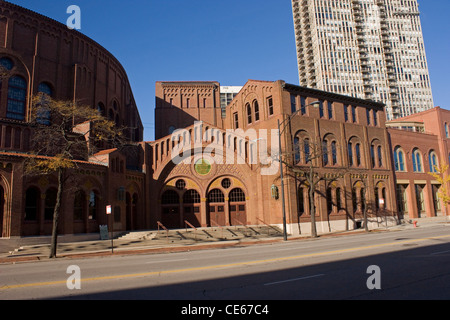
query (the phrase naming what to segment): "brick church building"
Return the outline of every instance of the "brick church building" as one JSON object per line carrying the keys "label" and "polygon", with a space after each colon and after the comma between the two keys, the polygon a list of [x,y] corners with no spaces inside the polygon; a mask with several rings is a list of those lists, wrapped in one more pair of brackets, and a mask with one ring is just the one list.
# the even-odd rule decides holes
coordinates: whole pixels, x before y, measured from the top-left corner
{"label": "brick church building", "polygon": [[[311,160],[314,172],[320,179],[317,184],[314,203],[319,232],[327,232],[360,226],[365,206],[369,209],[371,223],[398,222],[394,174],[383,104],[296,86],[280,81],[263,81],[249,80],[224,111],[219,108],[219,85],[214,82],[157,82],[156,87],[156,132],[159,139],[146,145],[152,158],[146,160],[152,168],[147,169],[147,190],[153,190],[147,207],[154,210],[150,217],[154,224],[158,221],[173,228],[182,228],[186,219],[196,226],[276,224],[282,224],[281,183],[278,156],[278,122],[285,123],[281,138],[282,161],[286,164],[284,182],[286,202],[285,214],[289,233],[305,233],[309,232],[310,216],[309,186],[305,176]],[[188,150],[185,163],[173,164],[173,149],[182,143],[184,151]],[[313,158],[313,146],[320,146],[320,155]],[[207,170],[198,170],[199,164],[203,166],[206,161]],[[263,163],[271,162],[272,171]],[[260,159],[261,153],[266,153],[267,159]],[[291,121],[285,121],[293,114]],[[204,153],[209,148],[213,151]]]}
{"label": "brick church building", "polygon": [[[8,72],[0,82],[0,229],[2,237],[19,237],[51,234],[56,188],[56,176],[31,177],[23,173],[23,162],[30,154],[30,140],[34,129],[30,124],[31,98],[41,92],[59,100],[81,101],[92,106],[118,125],[128,127],[125,133],[133,149],[133,153],[105,148],[84,159],[78,160],[72,174],[76,182],[64,195],[59,234],[98,234],[100,225],[108,223],[105,207],[111,205],[115,231],[157,229],[159,224],[169,228],[183,228],[187,222],[196,227],[269,224],[282,226],[284,220],[290,234],[307,234],[310,230],[311,212],[314,212],[319,233],[361,228],[365,211],[371,226],[399,223],[403,219],[444,215],[447,210],[437,195],[440,185],[427,174],[429,164],[449,164],[448,147],[450,114],[440,108],[386,124],[385,106],[379,103],[293,85],[280,80],[268,81],[249,80],[226,107],[221,106],[219,82],[157,82],[155,93],[155,141],[143,142],[143,127],[126,73],[118,60],[93,40],[51,19],[4,1],[0,1],[0,66]],[[315,191],[310,199],[311,182],[307,179],[309,172],[313,172]]]}

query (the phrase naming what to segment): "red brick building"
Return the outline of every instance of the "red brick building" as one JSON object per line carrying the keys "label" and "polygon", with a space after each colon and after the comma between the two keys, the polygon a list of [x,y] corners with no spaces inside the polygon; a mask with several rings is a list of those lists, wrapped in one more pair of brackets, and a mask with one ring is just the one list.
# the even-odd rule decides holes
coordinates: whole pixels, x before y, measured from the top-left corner
{"label": "red brick building", "polygon": [[[303,176],[294,171],[310,166],[305,160],[305,148],[295,146],[304,146],[305,140],[325,148],[326,152],[313,161],[314,170],[322,179],[317,188],[315,203],[319,231],[325,232],[355,227],[361,225],[363,209],[367,205],[372,223],[379,223],[388,217],[389,222],[398,221],[395,191],[395,182],[388,135],[385,125],[384,105],[377,103],[305,88],[278,81],[273,82],[249,80],[220,117],[218,104],[205,109],[204,105],[183,103],[182,91],[192,90],[191,101],[201,101],[199,94],[203,88],[212,83],[156,83],[156,114],[162,121],[156,121],[156,131],[167,136],[146,144],[146,149],[147,175],[146,189],[152,190],[147,206],[153,226],[159,221],[169,227],[176,228],[183,227],[185,219],[196,226],[248,224],[282,224],[282,202],[279,196],[281,186],[279,166],[277,161],[278,145],[278,121],[282,122],[290,115],[297,114],[289,123],[288,130],[283,131],[281,147],[283,158],[292,168],[285,171],[286,211],[287,222],[290,233],[308,233],[310,220],[309,209],[308,186]],[[261,165],[260,153],[268,152],[267,156],[276,170],[267,170],[267,166]],[[173,164],[173,154],[178,155],[180,151],[174,151],[180,144],[182,147],[185,163]],[[321,101],[317,108],[307,105],[315,101]],[[184,129],[174,134],[168,134],[176,129]],[[203,120],[201,125],[195,124],[195,120]],[[386,204],[380,207],[380,200]]]}
{"label": "red brick building", "polygon": [[[52,210],[55,205],[56,177],[31,177],[23,174],[23,162],[29,150],[33,129],[30,125],[30,107],[33,97],[41,91],[58,100],[71,101],[92,106],[119,125],[127,127],[126,134],[130,141],[139,142],[143,136],[143,128],[126,73],[116,58],[94,41],[76,31],[69,30],[65,25],[21,7],[2,1],[0,5],[0,64],[7,75],[1,80],[0,95],[0,198],[0,229],[2,237],[45,235],[52,233]],[[113,150],[105,150],[89,159],[77,162],[77,170],[72,174],[75,179],[72,186],[63,196],[64,203],[60,226],[60,234],[70,234],[98,232],[99,225],[108,223],[104,208],[108,203],[114,207],[116,230],[132,229],[145,224],[144,216],[138,217],[137,212],[143,209],[143,173],[136,159],[127,159],[125,155]]]}
{"label": "red brick building", "polygon": [[[442,167],[449,164],[450,150],[450,111],[436,107],[436,108],[389,122],[387,125],[392,147],[399,212],[406,218],[412,219],[422,217],[433,217],[447,214],[448,210],[442,202],[438,193],[442,185],[429,173],[435,170],[435,166]],[[448,169],[444,176],[449,174]]]}

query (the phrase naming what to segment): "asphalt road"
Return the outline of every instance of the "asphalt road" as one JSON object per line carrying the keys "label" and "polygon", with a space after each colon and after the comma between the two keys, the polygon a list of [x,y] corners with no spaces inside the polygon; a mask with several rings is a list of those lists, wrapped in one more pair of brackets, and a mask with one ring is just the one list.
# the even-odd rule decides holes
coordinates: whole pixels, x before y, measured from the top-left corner
{"label": "asphalt road", "polygon": [[[56,299],[61,300],[122,300],[247,301],[303,300],[450,300],[450,226],[443,225],[426,228],[356,235],[295,241],[238,248],[216,249],[180,253],[125,256],[18,263],[13,265],[0,265],[0,300]],[[194,309],[186,309],[185,312],[199,312]]]}

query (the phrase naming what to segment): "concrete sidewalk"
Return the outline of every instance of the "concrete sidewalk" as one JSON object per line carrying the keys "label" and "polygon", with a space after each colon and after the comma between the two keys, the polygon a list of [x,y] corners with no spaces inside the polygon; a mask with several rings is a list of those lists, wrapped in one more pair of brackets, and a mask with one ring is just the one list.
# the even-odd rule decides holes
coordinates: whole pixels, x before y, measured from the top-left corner
{"label": "concrete sidewalk", "polygon": [[[248,228],[240,227],[210,228],[202,228],[195,230],[172,230],[168,233],[164,232],[150,231],[133,232],[113,240],[89,240],[89,238],[98,238],[99,234],[93,235],[74,236],[70,238],[61,237],[58,241],[57,258],[84,258],[88,257],[135,254],[190,251],[195,250],[204,250],[212,248],[220,248],[279,242],[283,241],[282,231],[274,227],[270,230],[264,230],[257,226]],[[48,260],[50,249],[50,237],[29,237],[16,239],[0,239],[0,263],[10,263]],[[372,229],[371,232],[395,231],[441,225],[450,225],[450,220],[445,217],[414,219],[416,225],[411,221],[406,221],[399,225]],[[356,230],[319,234],[320,237],[343,236],[364,233],[364,228]],[[311,238],[306,235],[297,237],[289,237],[288,240],[298,240]]]}

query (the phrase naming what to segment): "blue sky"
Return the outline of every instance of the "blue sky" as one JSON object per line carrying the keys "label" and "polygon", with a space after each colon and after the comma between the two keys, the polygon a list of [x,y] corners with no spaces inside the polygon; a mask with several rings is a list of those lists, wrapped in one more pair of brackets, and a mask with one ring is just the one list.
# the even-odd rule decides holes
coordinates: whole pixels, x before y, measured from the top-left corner
{"label": "blue sky", "polygon": [[[144,140],[154,139],[154,89],[156,81],[208,80],[217,81],[224,85],[244,85],[248,79],[267,80],[284,80],[289,83],[298,84],[294,31],[290,0],[233,0],[221,1],[199,0],[50,0],[8,0],[66,24],[69,15],[66,11],[69,5],[78,5],[81,9],[82,24],[80,31],[99,43],[114,55],[122,64],[127,72],[145,129]],[[419,0],[423,30],[435,105],[450,110],[450,101],[445,97],[450,87],[449,75],[450,43],[449,39],[450,21],[447,16],[450,9],[450,0]]]}

